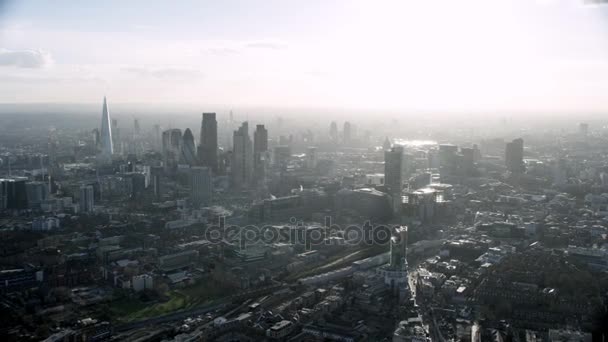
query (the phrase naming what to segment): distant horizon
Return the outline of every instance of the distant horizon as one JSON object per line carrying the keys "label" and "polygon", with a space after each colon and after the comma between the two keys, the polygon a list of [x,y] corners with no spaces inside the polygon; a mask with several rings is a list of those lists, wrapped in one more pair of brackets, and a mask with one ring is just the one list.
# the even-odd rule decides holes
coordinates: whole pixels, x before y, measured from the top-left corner
{"label": "distant horizon", "polygon": [[513,0],[505,2],[466,0],[456,2],[398,1],[322,1],[286,2],[275,0],[256,2],[229,0],[218,2],[189,0],[170,4],[160,1],[108,1],[84,4],[59,0],[48,3],[24,0],[4,2],[0,9],[0,103],[94,103],[105,94],[115,103],[174,103],[239,107],[305,108],[348,108],[352,109],[441,112],[608,112],[608,6],[575,0]]}
{"label": "distant horizon", "polygon": [[[580,123],[588,123],[592,130],[605,130],[608,126],[608,115],[604,112],[536,112],[532,115],[524,112],[455,112],[387,110],[377,110],[334,108],[237,107],[202,105],[172,104],[166,103],[162,105],[127,103],[113,103],[109,97],[108,104],[112,119],[118,119],[121,126],[130,127],[134,118],[139,118],[141,127],[151,127],[156,123],[165,128],[191,128],[197,137],[200,127],[202,112],[217,112],[220,129],[237,129],[224,125],[232,110],[236,125],[248,120],[251,124],[265,124],[273,136],[277,136],[293,129],[311,129],[324,131],[328,129],[331,122],[335,121],[341,130],[344,122],[348,121],[358,126],[361,133],[365,130],[393,132],[388,135],[393,138],[410,139],[426,139],[430,137],[440,137],[442,133],[450,134],[468,130],[479,137],[492,138],[509,138],[533,134],[530,130],[549,131],[561,130],[573,132],[577,131]],[[15,104],[0,103],[0,119],[23,123],[33,117],[39,124],[51,127],[61,127],[77,118],[83,118],[76,126],[86,129],[98,128],[102,112],[102,102],[70,104],[60,103],[47,104],[43,103]],[[277,123],[279,118],[283,119],[282,129]],[[451,128],[446,131],[446,125]]]}
{"label": "distant horizon", "polygon": [[[179,101],[161,101],[157,102],[137,101],[114,101],[108,96],[108,103],[120,106],[139,106],[143,107],[150,106],[173,107],[199,107],[204,110],[207,107],[220,107],[228,110],[240,108],[241,109],[273,109],[280,110],[284,109],[295,110],[325,110],[348,111],[372,111],[395,112],[418,113],[452,113],[457,114],[482,113],[502,113],[506,114],[511,113],[516,114],[520,113],[524,114],[531,113],[560,114],[566,114],[576,112],[584,112],[589,113],[604,114],[608,113],[608,108],[604,109],[594,109],[574,108],[558,109],[544,108],[528,109],[524,108],[518,109],[452,109],[403,108],[387,107],[370,107],[364,106],[358,107],[313,105],[290,105],[268,104],[235,104],[233,105],[225,103],[206,103]],[[103,95],[100,101],[41,101],[19,102],[0,102],[0,106],[101,106],[103,103]]]}

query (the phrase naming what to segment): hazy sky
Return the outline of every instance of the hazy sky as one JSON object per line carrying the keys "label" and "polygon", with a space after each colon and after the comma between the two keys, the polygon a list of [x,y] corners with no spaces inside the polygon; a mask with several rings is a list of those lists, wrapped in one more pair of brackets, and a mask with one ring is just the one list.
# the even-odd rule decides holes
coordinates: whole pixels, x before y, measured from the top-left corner
{"label": "hazy sky", "polygon": [[356,1],[309,0],[127,1],[0,1],[0,92],[0,102],[100,102],[104,94],[113,102],[146,102],[245,105],[444,110],[582,110],[608,110],[608,5],[585,5],[582,0],[536,0]]}

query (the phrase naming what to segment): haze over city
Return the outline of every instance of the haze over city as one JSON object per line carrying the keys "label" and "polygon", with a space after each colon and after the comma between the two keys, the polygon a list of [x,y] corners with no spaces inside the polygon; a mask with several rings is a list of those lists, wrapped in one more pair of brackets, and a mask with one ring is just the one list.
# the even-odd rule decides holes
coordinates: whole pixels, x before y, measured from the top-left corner
{"label": "haze over city", "polygon": [[511,0],[415,1],[371,0],[65,1],[0,1],[0,341],[88,342],[109,341],[166,342],[206,341],[323,342],[583,342],[608,341],[608,3],[603,0]]}

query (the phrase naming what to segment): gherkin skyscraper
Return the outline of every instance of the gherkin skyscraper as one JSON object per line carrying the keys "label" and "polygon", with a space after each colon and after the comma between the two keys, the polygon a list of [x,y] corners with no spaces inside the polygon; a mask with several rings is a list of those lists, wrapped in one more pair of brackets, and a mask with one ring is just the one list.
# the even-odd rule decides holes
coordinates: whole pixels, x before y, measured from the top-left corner
{"label": "gherkin skyscraper", "polygon": [[111,159],[113,152],[113,147],[111,125],[111,121],[106,98],[104,95],[104,100],[103,104],[101,124],[100,139],[100,145],[101,149],[100,151],[100,155],[103,159],[107,160]]}
{"label": "gherkin skyscraper", "polygon": [[180,158],[180,163],[191,165],[196,165],[196,149],[193,135],[190,129],[188,127],[184,133],[182,137],[181,149]]}

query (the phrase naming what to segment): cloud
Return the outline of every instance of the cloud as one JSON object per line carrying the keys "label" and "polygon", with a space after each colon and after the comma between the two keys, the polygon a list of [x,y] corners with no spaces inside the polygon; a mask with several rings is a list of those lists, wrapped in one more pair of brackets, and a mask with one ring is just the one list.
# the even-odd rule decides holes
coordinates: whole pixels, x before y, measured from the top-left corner
{"label": "cloud", "polygon": [[287,44],[279,41],[271,40],[263,40],[259,41],[255,41],[249,42],[245,44],[245,47],[249,48],[264,49],[271,49],[278,50],[285,49],[289,46]]}
{"label": "cloud", "polygon": [[[185,53],[181,53],[181,55],[195,55],[196,53],[223,57],[226,56],[234,56],[248,53],[254,50],[264,50],[268,51],[272,50],[276,51],[280,50],[284,50],[288,48],[287,44],[281,41],[272,39],[265,39],[263,40],[211,40],[189,41],[185,41],[172,44],[174,50],[185,51]],[[193,50],[193,46],[197,46],[197,45],[202,47],[197,50]]]}
{"label": "cloud", "polygon": [[44,68],[54,63],[51,55],[49,52],[42,50],[14,50],[0,49],[0,66],[13,66],[21,68]]}
{"label": "cloud", "polygon": [[122,69],[122,70],[140,77],[157,79],[161,80],[172,81],[192,81],[201,79],[204,75],[200,70],[191,68],[164,67],[162,68],[136,67],[127,67]]}
{"label": "cloud", "polygon": [[275,40],[257,40],[253,41],[232,41],[210,42],[208,47],[202,50],[210,54],[223,56],[243,53],[247,49],[254,49],[277,50],[284,50],[288,48],[287,44],[283,42]]}
{"label": "cloud", "polygon": [[210,54],[224,56],[226,55],[239,54],[239,50],[237,48],[223,47],[211,47],[204,50]]}
{"label": "cloud", "polygon": [[108,82],[102,78],[98,77],[70,77],[52,76],[36,77],[30,76],[0,75],[0,83],[27,84],[54,84],[63,83],[67,84],[74,83],[97,83],[101,84]]}

